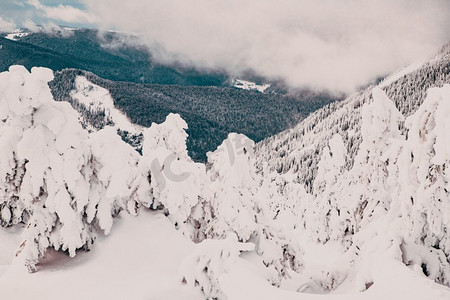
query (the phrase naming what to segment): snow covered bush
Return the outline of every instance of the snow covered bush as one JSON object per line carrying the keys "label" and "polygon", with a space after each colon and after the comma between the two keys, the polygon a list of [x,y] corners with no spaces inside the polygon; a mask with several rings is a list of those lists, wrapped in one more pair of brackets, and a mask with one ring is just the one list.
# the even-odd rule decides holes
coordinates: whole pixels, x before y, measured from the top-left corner
{"label": "snow covered bush", "polygon": [[195,253],[185,259],[180,270],[183,283],[193,286],[198,286],[207,299],[222,300],[228,299],[220,287],[219,277],[228,270],[231,264],[237,260],[241,252],[246,251],[253,251],[254,245],[250,243],[241,243],[232,237],[218,240],[207,239],[197,244]]}

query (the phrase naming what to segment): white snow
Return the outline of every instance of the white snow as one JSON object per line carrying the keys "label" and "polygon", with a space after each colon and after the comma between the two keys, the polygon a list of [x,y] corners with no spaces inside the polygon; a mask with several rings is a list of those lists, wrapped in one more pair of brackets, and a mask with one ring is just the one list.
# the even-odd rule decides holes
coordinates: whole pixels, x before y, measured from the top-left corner
{"label": "white snow", "polygon": [[106,117],[110,118],[114,124],[112,126],[117,129],[125,130],[133,134],[138,134],[142,132],[143,128],[130,122],[126,115],[114,106],[114,101],[109,93],[109,91],[88,81],[85,76],[76,76],[75,89],[71,93],[71,97],[84,105],[88,109],[94,112],[104,110]]}
{"label": "white snow", "polygon": [[270,84],[265,84],[259,85],[253,82],[243,80],[239,79],[235,79],[233,86],[240,89],[249,90],[255,90],[260,92],[263,93],[272,85]]}
{"label": "white snow", "polygon": [[397,80],[410,73],[411,73],[420,68],[427,62],[425,61],[421,61],[423,62],[417,62],[409,65],[399,70],[388,76],[384,79],[378,84],[378,87],[382,88],[386,87],[391,84]]}
{"label": "white snow", "polygon": [[17,30],[17,31],[10,33],[9,33],[4,37],[7,39],[14,40],[12,41],[17,41],[21,39],[21,38],[26,36],[30,34],[30,32],[24,32],[20,30]]}
{"label": "white snow", "polygon": [[[205,299],[198,287],[182,284],[183,274],[196,268],[189,263],[200,253],[214,253],[221,248],[219,244],[199,248],[175,230],[170,222],[162,215],[151,212],[143,212],[136,218],[123,213],[116,220],[110,236],[98,239],[90,252],[80,253],[74,258],[70,258],[65,254],[52,251],[40,265],[40,271],[29,275],[16,265],[12,265],[0,278],[0,285],[3,299],[60,299],[61,295],[66,299],[156,299],[160,300],[197,299]],[[271,286],[258,265],[249,258],[234,258],[225,265],[215,267],[223,270],[218,274],[218,282],[229,300],[268,299],[292,299],[298,300],[333,299],[337,300],[354,299],[368,300],[387,299],[449,299],[450,289],[438,285],[421,275],[413,272],[389,254],[385,255],[384,250],[377,253],[368,253],[367,260],[374,275],[369,279],[375,283],[365,292],[358,291],[355,283],[349,282],[342,288],[326,296],[285,290]],[[333,250],[329,247],[321,254],[310,254],[332,261]],[[10,253],[15,248],[2,246],[2,253]],[[8,239],[1,238],[6,242],[11,239],[8,233]],[[379,238],[372,243],[379,243]],[[310,257],[311,263],[316,259]]]}
{"label": "white snow", "polygon": [[438,285],[419,275],[412,272],[397,261],[384,257],[373,257],[374,261],[374,268],[378,273],[373,285],[366,291],[359,291],[350,289],[345,291],[338,290],[330,294],[322,295],[306,293],[302,293],[280,289],[267,284],[265,279],[261,272],[256,266],[245,260],[241,259],[231,268],[229,272],[221,276],[220,283],[229,300],[240,300],[253,299],[270,300],[274,299],[293,300],[318,300],[322,299],[339,300],[367,300],[390,299],[447,299],[450,295],[450,289]]}
{"label": "white snow", "polygon": [[24,229],[19,226],[12,228],[0,228],[0,240],[1,244],[0,259],[0,277],[9,268],[13,260],[15,252],[20,244],[22,240],[21,237],[23,230]]}
{"label": "white snow", "polygon": [[185,258],[194,251],[194,244],[186,239],[174,229],[168,219],[161,215],[149,212],[142,212],[139,217],[133,217],[123,213],[115,221],[115,225],[109,238],[101,238],[97,239],[90,252],[80,253],[74,258],[70,258],[66,254],[52,251],[40,265],[40,271],[33,274],[24,273],[21,267],[13,264],[0,279],[1,299],[71,299],[157,299],[161,300],[172,299],[204,299],[199,291],[182,284],[180,277],[180,266]]}
{"label": "white snow", "polygon": [[60,26],[61,29],[68,31],[76,31],[80,30],[79,28],[64,26]]}

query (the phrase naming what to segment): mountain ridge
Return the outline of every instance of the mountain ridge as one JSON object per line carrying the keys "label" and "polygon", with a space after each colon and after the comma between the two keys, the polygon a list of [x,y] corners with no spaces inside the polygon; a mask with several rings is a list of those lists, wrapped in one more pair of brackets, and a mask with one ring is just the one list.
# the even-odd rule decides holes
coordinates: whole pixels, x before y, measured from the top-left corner
{"label": "mountain ridge", "polygon": [[[325,93],[321,94],[307,92],[293,96],[273,93],[265,94],[255,91],[242,90],[230,87],[182,86],[175,85],[143,84],[111,81],[103,79],[91,73],[72,69],[56,72],[53,82],[49,82],[54,98],[59,101],[68,101],[77,107],[69,92],[75,88],[74,81],[76,76],[85,76],[92,83],[108,90],[115,104],[133,123],[148,128],[153,122],[161,123],[169,113],[178,113],[189,123],[188,134],[188,149],[192,159],[200,161],[206,161],[206,153],[215,149],[230,132],[244,133],[254,140],[258,141],[293,125],[310,113],[325,104],[337,99]],[[80,112],[87,115],[94,123],[99,120],[98,128],[102,128],[106,122],[104,117],[81,108]]]}
{"label": "mountain ridge", "polygon": [[[317,141],[326,141],[327,138],[317,139],[316,134],[321,132],[330,139],[333,134],[338,133],[342,135],[349,156],[346,160],[346,169],[353,167],[353,159],[362,140],[358,132],[361,122],[360,112],[364,103],[370,102],[371,96],[371,89],[375,86],[371,86],[361,91],[355,93],[342,101],[329,104],[308,116],[303,122],[275,136],[270,137],[257,144],[257,152],[261,157],[258,168],[262,170],[263,161],[268,161],[270,170],[276,170],[280,173],[285,173],[292,169],[294,173],[305,172],[306,176],[299,176],[297,180],[305,184],[307,190],[311,191],[317,168],[317,162],[326,143]],[[402,76],[387,86],[383,88],[405,116],[411,114],[418,108],[425,98],[427,89],[432,86],[439,86],[450,81],[450,59],[449,44],[447,44],[434,56],[428,61],[423,63],[421,67]],[[294,147],[288,143],[292,140],[303,140],[300,144]],[[328,118],[333,112],[339,113],[341,117]],[[297,151],[306,152],[303,154],[295,153]],[[305,137],[309,141],[304,141]]]}

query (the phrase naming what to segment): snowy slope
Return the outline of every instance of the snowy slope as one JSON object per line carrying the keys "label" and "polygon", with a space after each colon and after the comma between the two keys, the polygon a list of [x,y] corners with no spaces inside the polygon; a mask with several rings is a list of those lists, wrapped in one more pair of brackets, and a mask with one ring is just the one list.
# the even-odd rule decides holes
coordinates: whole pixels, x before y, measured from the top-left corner
{"label": "snowy slope", "polygon": [[235,79],[233,85],[233,87],[246,90],[255,90],[259,92],[263,93],[272,85],[270,84],[265,84],[259,85],[253,82],[243,80],[239,79]]}
{"label": "snowy slope", "polygon": [[388,76],[384,79],[377,85],[382,88],[383,88],[387,87],[400,79],[405,76],[421,68],[426,62],[417,62],[419,63],[412,64],[401,69]]}
{"label": "snowy slope", "polygon": [[[143,132],[143,128],[130,122],[128,118],[119,110],[115,108],[113,99],[107,90],[90,82],[83,76],[77,76],[75,82],[75,89],[70,94],[72,98],[84,106],[88,111],[95,112],[103,112],[106,123],[116,129],[125,130],[133,134],[138,134]],[[92,129],[94,129],[87,120],[83,120],[84,123]]]}
{"label": "snowy slope", "polygon": [[[258,169],[264,170],[263,166],[267,164],[267,172],[276,171],[281,174],[291,171],[295,174],[296,180],[304,184],[307,190],[312,190],[312,184],[317,172],[317,165],[323,149],[334,134],[339,133],[344,141],[347,153],[345,168],[349,169],[352,166],[361,141],[361,115],[363,104],[371,102],[371,87],[351,95],[343,101],[332,103],[313,113],[295,127],[260,142],[257,146],[256,152]],[[450,83],[450,47],[446,44],[437,55],[426,62],[408,67],[386,78],[379,86],[385,90],[388,96],[392,100],[403,115],[408,116],[416,111],[425,98],[429,87],[441,86],[445,83]]]}
{"label": "snowy slope", "polygon": [[10,39],[11,40],[16,41],[20,40],[20,38],[24,37],[30,34],[31,33],[27,31],[25,32],[21,30],[17,30],[17,31],[10,33],[9,33],[6,35],[5,36],[6,39]]}
{"label": "snowy slope", "polygon": [[[185,259],[195,252],[195,246],[174,229],[165,217],[154,213],[147,212],[138,217],[123,215],[117,220],[110,237],[100,239],[90,252],[78,254],[73,260],[63,253],[51,252],[42,266],[40,271],[34,274],[22,273],[15,265],[0,277],[0,287],[2,291],[2,299],[60,299],[62,294],[67,299],[156,299],[160,300],[197,299],[204,299],[199,290],[182,284],[180,278],[180,267]],[[412,272],[397,261],[379,254],[373,255],[376,274],[376,283],[365,292],[351,290],[337,291],[327,296],[301,293],[281,289],[271,286],[262,275],[261,268],[253,263],[251,258],[240,258],[231,265],[228,271],[220,277],[220,283],[229,300],[268,299],[305,300],[326,299],[342,300],[347,299],[448,299],[450,290],[431,282],[423,276]]]}
{"label": "snowy slope", "polygon": [[179,266],[185,257],[193,251],[194,245],[173,229],[169,221],[164,216],[148,212],[136,218],[123,214],[117,220],[110,238],[104,238],[98,239],[91,252],[81,253],[72,259],[65,254],[50,250],[45,260],[40,263],[40,272],[30,275],[18,266],[13,266],[1,276],[0,284],[2,299],[20,299],[35,298],[37,294],[39,299],[59,299],[63,294],[65,299],[122,299],[126,298],[137,299],[203,299],[198,291],[183,286],[179,277]]}

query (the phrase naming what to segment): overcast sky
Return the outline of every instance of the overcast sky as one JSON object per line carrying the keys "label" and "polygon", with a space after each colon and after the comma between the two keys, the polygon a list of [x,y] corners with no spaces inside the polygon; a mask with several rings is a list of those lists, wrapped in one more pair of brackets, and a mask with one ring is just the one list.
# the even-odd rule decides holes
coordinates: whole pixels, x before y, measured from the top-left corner
{"label": "overcast sky", "polygon": [[307,87],[345,92],[350,92],[378,77],[389,73],[403,66],[424,59],[450,39],[450,0],[239,0],[70,0],[66,1],[44,0],[1,0],[0,5],[0,29],[6,30],[36,24],[56,24],[118,30],[140,34],[143,42],[163,61],[177,60],[184,63],[207,68],[221,68],[235,74],[248,69],[270,78],[281,78],[294,87]]}
{"label": "overcast sky", "polygon": [[55,0],[0,0],[0,30],[9,30],[12,28],[18,28],[29,27],[35,25],[43,25],[54,24],[78,27],[87,27],[91,28],[96,27],[96,20],[92,15],[85,11],[85,6],[82,0],[65,0],[61,1]]}

